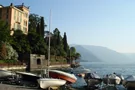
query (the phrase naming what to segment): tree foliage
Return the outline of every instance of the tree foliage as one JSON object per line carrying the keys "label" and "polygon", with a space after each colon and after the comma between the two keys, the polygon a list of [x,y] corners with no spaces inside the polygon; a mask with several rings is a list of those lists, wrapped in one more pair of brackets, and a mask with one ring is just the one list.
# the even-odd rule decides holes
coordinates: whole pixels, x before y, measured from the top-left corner
{"label": "tree foliage", "polygon": [[0,59],[6,59],[7,54],[6,45],[6,44],[1,42],[0,53]]}
{"label": "tree foliage", "polygon": [[[18,55],[26,53],[43,54],[46,56],[48,56],[48,47],[49,37],[50,37],[51,55],[55,56],[56,57],[61,57],[66,58],[73,57],[71,58],[76,59],[80,57],[81,55],[78,53],[77,53],[75,48],[71,46],[69,50],[69,44],[68,46],[66,33],[65,31],[63,38],[58,28],[56,28],[52,31],[54,32],[45,31],[45,27],[46,27],[44,20],[44,17],[40,17],[39,15],[35,14],[30,14],[29,19],[29,30],[27,35],[23,34],[22,30],[15,30],[13,36],[10,36],[10,31],[7,24],[5,22],[1,21],[0,22],[0,59],[17,59],[18,57]],[[2,44],[2,42],[7,42],[7,44]]]}
{"label": "tree foliage", "polygon": [[0,21],[0,41],[2,42],[6,42],[10,40],[10,31],[7,23],[1,20]]}
{"label": "tree foliage", "polygon": [[30,47],[29,43],[27,39],[27,35],[23,34],[24,33],[20,30],[16,30],[14,33],[13,37],[12,35],[13,42],[11,44],[15,50],[19,53],[25,53],[28,52],[26,53],[30,52]]}
{"label": "tree foliage", "polygon": [[40,19],[39,15],[35,14],[30,14],[29,17],[29,31],[36,31],[36,28],[39,23],[40,23]]}
{"label": "tree foliage", "polygon": [[67,41],[67,39],[66,32],[64,32],[63,40],[64,50],[67,54],[68,53],[69,47]]}
{"label": "tree foliage", "polygon": [[11,60],[18,60],[18,52],[17,54],[16,50],[14,50],[12,46],[8,43],[5,43],[6,45],[7,54],[6,59]]}
{"label": "tree foliage", "polygon": [[18,52],[17,54],[16,50],[13,49],[13,48],[9,43],[5,42],[3,43],[2,44],[0,51],[0,60],[12,60],[10,59],[15,60],[19,59],[18,58]]}
{"label": "tree foliage", "polygon": [[41,19],[40,23],[40,27],[41,33],[40,34],[44,39],[44,32],[45,28],[44,17],[41,17],[40,21]]}

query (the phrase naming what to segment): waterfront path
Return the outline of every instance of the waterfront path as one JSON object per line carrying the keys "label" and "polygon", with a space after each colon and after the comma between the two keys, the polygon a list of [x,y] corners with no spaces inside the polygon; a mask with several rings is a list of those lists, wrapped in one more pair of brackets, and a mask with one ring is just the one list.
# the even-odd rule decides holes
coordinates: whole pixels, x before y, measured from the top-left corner
{"label": "waterfront path", "polygon": [[42,89],[33,88],[22,86],[13,85],[5,84],[0,84],[0,90],[40,90]]}
{"label": "waterfront path", "polygon": [[[6,67],[8,66],[3,67],[5,66],[1,67],[0,68],[0,69],[5,70],[15,70],[26,69],[26,66],[22,65],[17,65],[19,66],[14,66]],[[60,64],[62,65],[58,64],[60,65],[51,65],[48,67],[53,69],[54,68],[66,68],[70,67],[70,64]]]}

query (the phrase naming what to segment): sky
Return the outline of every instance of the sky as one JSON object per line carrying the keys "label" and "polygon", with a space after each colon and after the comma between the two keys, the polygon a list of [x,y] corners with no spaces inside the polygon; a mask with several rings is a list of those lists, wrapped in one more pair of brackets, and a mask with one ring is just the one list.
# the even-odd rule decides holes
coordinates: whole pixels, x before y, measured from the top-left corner
{"label": "sky", "polygon": [[30,13],[38,14],[39,16],[43,16],[48,26],[49,26],[49,21],[50,11],[51,9],[51,31],[53,31],[56,27],[60,30],[62,37],[65,31],[67,35],[68,44],[90,45],[92,45],[101,46],[109,48],[118,52],[127,53],[135,53],[135,0],[0,0],[0,4],[4,6],[9,6],[11,2],[15,5],[19,5],[23,3],[24,3],[25,6],[30,6]]}

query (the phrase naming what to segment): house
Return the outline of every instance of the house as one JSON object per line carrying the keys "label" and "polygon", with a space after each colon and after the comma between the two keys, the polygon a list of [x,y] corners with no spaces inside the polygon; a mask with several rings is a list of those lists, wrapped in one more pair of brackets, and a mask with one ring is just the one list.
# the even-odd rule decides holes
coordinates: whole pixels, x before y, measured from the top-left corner
{"label": "house", "polygon": [[22,5],[16,5],[14,6],[12,2],[10,5],[11,6],[4,6],[0,5],[0,19],[6,22],[9,26],[11,31],[10,34],[13,35],[14,31],[19,29],[20,31],[21,29],[24,34],[28,34],[28,28],[29,14],[29,7],[24,6],[23,2]]}

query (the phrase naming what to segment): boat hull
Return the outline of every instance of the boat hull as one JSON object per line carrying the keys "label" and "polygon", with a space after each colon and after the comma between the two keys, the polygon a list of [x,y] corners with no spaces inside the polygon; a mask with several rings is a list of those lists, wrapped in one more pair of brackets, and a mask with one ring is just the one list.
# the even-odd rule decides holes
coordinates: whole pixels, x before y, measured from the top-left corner
{"label": "boat hull", "polygon": [[121,80],[119,79],[115,79],[107,78],[103,78],[103,82],[106,84],[116,84],[114,85],[119,84],[120,84]]}
{"label": "boat hull", "polygon": [[0,71],[0,78],[4,78],[9,77],[13,75],[14,75],[11,71],[1,70]]}
{"label": "boat hull", "polygon": [[40,86],[40,88],[45,89],[46,89],[50,87],[51,88],[52,86],[52,88],[61,86],[65,84],[67,82],[64,80],[59,79],[47,78],[42,78],[37,80]]}
{"label": "boat hull", "polygon": [[134,87],[135,89],[135,81],[128,81],[124,80],[123,82],[123,86],[127,88],[132,87]]}
{"label": "boat hull", "polygon": [[18,74],[22,81],[32,82],[33,83],[37,83],[37,79],[41,78],[35,74],[31,73],[23,72],[16,72],[16,74]]}
{"label": "boat hull", "polygon": [[85,79],[85,81],[86,81],[88,86],[94,86],[99,84],[103,81],[100,79]]}
{"label": "boat hull", "polygon": [[120,84],[121,80],[120,77],[119,77],[115,74],[109,74],[111,75],[107,75],[103,78],[103,82],[106,84],[112,84],[116,85]]}
{"label": "boat hull", "polygon": [[70,72],[71,72],[77,75],[78,74],[80,74],[85,73],[83,74],[88,73],[92,70],[87,69],[82,66],[79,66],[79,67],[71,69]]}
{"label": "boat hull", "polygon": [[52,70],[50,71],[49,72],[49,76],[53,78],[57,78],[62,79],[67,81],[67,83],[75,83],[77,79],[73,74],[69,75],[71,74],[67,75],[68,74],[64,72],[64,73],[60,71]]}

